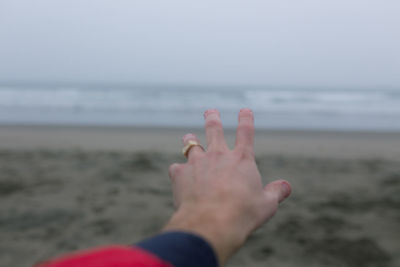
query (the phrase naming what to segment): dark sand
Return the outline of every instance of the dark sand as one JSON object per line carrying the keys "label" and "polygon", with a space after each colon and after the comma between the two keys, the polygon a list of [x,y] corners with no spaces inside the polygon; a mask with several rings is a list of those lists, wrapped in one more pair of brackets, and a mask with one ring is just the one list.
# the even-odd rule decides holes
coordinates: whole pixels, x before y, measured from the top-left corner
{"label": "dark sand", "polygon": [[[0,266],[27,266],[62,253],[94,246],[119,243],[129,244],[156,233],[165,223],[173,211],[171,193],[167,171],[169,163],[185,161],[180,152],[180,137],[187,131],[178,129],[159,129],[60,127],[0,126]],[[366,267],[371,266],[400,266],[400,133],[353,133],[281,131],[257,132],[256,141],[257,162],[265,182],[280,178],[288,179],[293,185],[293,195],[281,206],[279,211],[271,221],[252,235],[243,249],[229,262],[228,266],[338,266]],[[233,143],[234,135],[228,130],[229,144]]]}

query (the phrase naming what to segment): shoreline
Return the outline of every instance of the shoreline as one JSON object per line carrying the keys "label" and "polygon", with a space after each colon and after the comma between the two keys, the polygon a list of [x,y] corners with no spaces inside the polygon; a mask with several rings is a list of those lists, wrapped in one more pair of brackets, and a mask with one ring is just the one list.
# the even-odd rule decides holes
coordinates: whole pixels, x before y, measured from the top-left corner
{"label": "shoreline", "polygon": [[[70,149],[95,150],[140,151],[146,150],[173,153],[179,153],[182,146],[181,137],[186,133],[191,132],[197,134],[202,144],[206,144],[204,129],[191,127],[183,128],[145,127],[129,127],[50,125],[0,125],[0,149],[15,149],[19,150],[28,149]],[[341,131],[293,130],[256,130],[255,143],[255,155],[274,155],[278,154],[300,156],[312,156],[332,158],[375,158],[380,157],[388,159],[400,159],[400,147],[395,144],[400,144],[400,132]],[[229,147],[233,147],[235,139],[235,129],[225,129],[225,136]]]}
{"label": "shoreline", "polygon": [[[3,128],[61,128],[66,129],[70,128],[95,129],[102,129],[107,130],[107,129],[147,131],[150,130],[158,130],[175,131],[179,130],[192,129],[196,131],[203,130],[204,127],[189,126],[185,127],[181,126],[153,126],[131,125],[111,125],[101,124],[97,125],[95,124],[91,125],[81,124],[62,124],[20,123],[0,123],[0,129]],[[400,134],[400,130],[359,130],[343,128],[344,129],[318,129],[320,128],[313,129],[303,128],[305,129],[297,128],[259,128],[255,127],[257,132],[274,132],[278,133],[285,132],[296,132],[300,133],[304,132],[329,133],[355,133],[378,134]],[[228,127],[224,125],[224,130],[228,132],[234,131],[237,129],[234,127]]]}

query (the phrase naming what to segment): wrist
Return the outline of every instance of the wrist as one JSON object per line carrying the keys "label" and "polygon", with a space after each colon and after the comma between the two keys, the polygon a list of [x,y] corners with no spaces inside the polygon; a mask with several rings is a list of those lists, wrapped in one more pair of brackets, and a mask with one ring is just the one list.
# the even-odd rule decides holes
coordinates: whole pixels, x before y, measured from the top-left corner
{"label": "wrist", "polygon": [[169,231],[176,230],[194,233],[204,238],[211,245],[218,257],[220,265],[221,265],[237,250],[242,246],[250,232],[250,230],[244,229],[238,225],[236,225],[236,221],[232,218],[235,216],[229,216],[229,212],[218,212],[212,207],[198,207],[194,208],[190,207],[180,207],[180,209],[174,213],[169,222],[164,228],[163,231]]}

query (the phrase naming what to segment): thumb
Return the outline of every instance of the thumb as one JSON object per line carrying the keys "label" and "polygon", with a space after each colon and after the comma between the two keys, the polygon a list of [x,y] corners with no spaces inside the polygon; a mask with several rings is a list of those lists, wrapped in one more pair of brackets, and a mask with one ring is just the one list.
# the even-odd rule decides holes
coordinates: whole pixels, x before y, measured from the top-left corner
{"label": "thumb", "polygon": [[286,199],[291,193],[291,186],[289,182],[285,180],[277,180],[267,184],[264,188],[264,193],[270,197],[275,197],[278,201],[279,203]]}

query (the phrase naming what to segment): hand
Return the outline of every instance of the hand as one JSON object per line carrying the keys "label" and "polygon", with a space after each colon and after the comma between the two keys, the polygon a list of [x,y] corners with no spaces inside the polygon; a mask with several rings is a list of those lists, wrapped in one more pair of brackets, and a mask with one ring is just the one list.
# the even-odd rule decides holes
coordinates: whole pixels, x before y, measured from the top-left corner
{"label": "hand", "polygon": [[[164,230],[181,230],[195,233],[205,238],[213,247],[217,254],[221,265],[242,245],[250,234],[274,215],[278,208],[278,204],[290,195],[292,186],[286,181],[282,180],[274,181],[263,187],[260,175],[255,162],[253,146],[254,142],[254,120],[252,111],[248,109],[242,109],[239,113],[239,122],[237,130],[235,149],[231,150],[226,145],[219,113],[217,110],[209,110],[205,112],[205,127],[207,142],[207,151],[203,151],[199,146],[195,146],[190,149],[187,162],[183,164],[172,164],[169,170],[174,196],[174,202],[177,209]],[[185,145],[190,140],[198,141],[196,135],[188,134],[182,138]]]}

